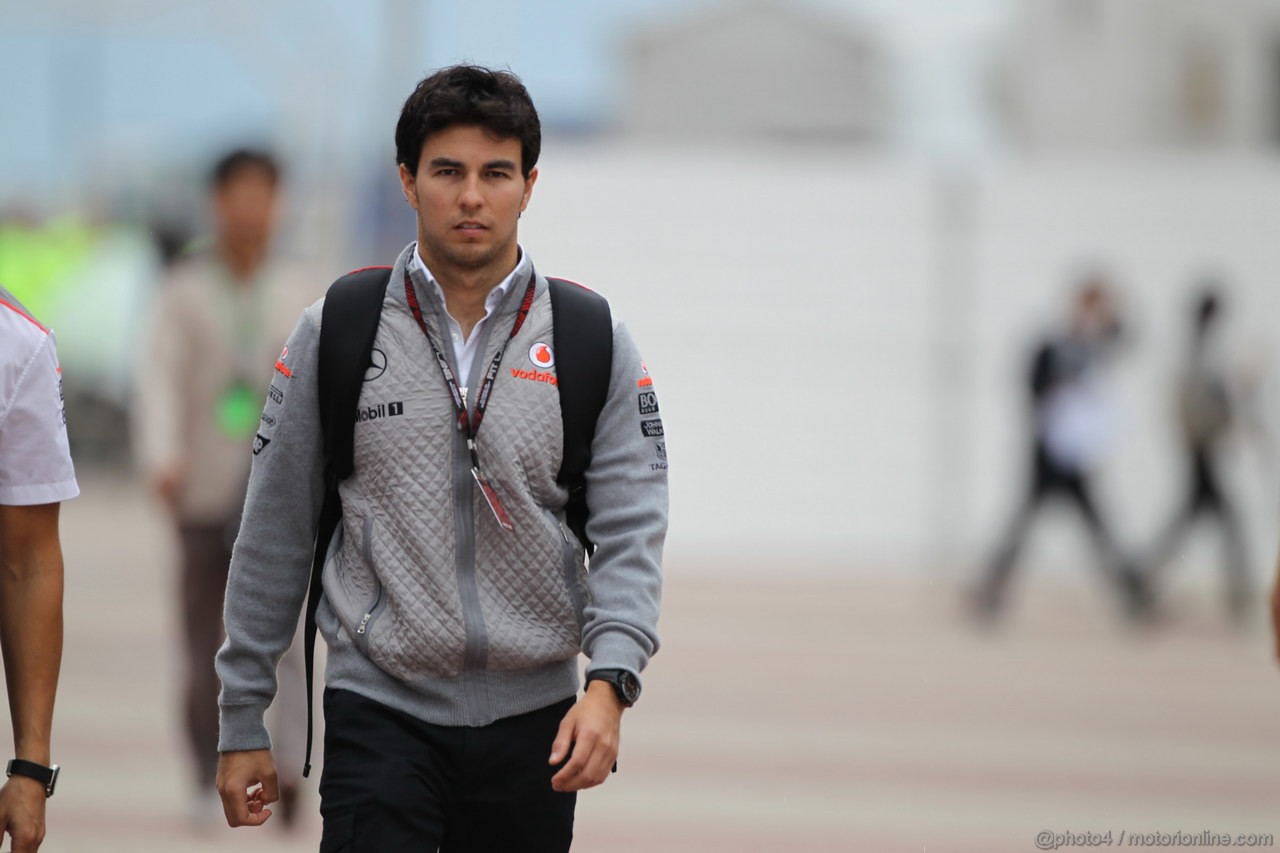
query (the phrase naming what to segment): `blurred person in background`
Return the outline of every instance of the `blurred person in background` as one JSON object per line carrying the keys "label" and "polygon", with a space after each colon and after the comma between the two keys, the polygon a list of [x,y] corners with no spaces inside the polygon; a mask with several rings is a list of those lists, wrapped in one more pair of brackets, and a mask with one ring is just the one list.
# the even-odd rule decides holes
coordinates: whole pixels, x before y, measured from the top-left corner
{"label": "blurred person in background", "polygon": [[35,853],[45,837],[45,800],[54,793],[59,768],[51,763],[51,726],[62,653],[63,562],[58,529],[60,503],[79,494],[68,443],[59,364],[53,334],[37,322],[9,292],[0,287],[0,640],[16,755],[7,766],[8,780],[0,790],[0,842],[7,833],[14,853]]}
{"label": "blurred person in background", "polygon": [[1240,625],[1247,617],[1252,597],[1244,532],[1237,508],[1224,489],[1220,467],[1222,449],[1236,428],[1239,395],[1228,363],[1222,329],[1223,299],[1221,288],[1211,282],[1192,305],[1188,359],[1177,381],[1177,408],[1187,467],[1187,490],[1166,531],[1159,537],[1147,565],[1148,583],[1154,586],[1194,523],[1202,518],[1217,522],[1223,536],[1226,601],[1231,618]]}
{"label": "blurred person in background", "polygon": [[1028,376],[1032,419],[1031,465],[1029,490],[1015,513],[1009,529],[973,596],[974,607],[980,619],[993,619],[1002,608],[1014,567],[1036,516],[1055,498],[1063,499],[1078,510],[1092,538],[1103,571],[1129,616],[1144,614],[1149,599],[1140,575],[1120,548],[1095,499],[1091,481],[1093,470],[1106,445],[1112,428],[1112,412],[1099,380],[1100,369],[1121,338],[1121,327],[1107,283],[1096,273],[1085,280],[1079,290],[1067,329],[1040,344],[1034,352]]}
{"label": "blurred person in background", "polygon": [[[402,193],[417,215],[417,239],[403,248],[378,289],[376,334],[355,411],[352,474],[340,482],[341,520],[322,568],[317,624],[328,646],[323,775],[320,784],[324,850],[561,853],[571,845],[577,792],[605,782],[618,753],[622,714],[640,695],[639,674],[656,651],[662,551],[667,519],[667,462],[657,396],[630,334],[600,297],[566,283],[562,302],[605,309],[594,326],[553,308],[552,288],[517,241],[518,221],[533,194],[541,142],[538,114],[523,84],[511,73],[458,65],[425,77],[405,102],[394,137]],[[331,328],[330,296],[303,312],[288,345],[288,367],[270,396],[227,593],[227,640],[216,660],[223,681],[220,791],[231,826],[263,824],[277,795],[276,765],[261,717],[276,688],[271,675],[306,598],[326,489],[326,467],[319,395],[337,390],[317,378]],[[562,321],[601,343],[606,370],[589,432],[584,505],[556,473],[569,447],[568,365]],[[584,529],[595,546],[588,575],[573,506],[590,510]],[[579,654],[589,657],[584,693],[579,697]]]}
{"label": "blurred person in background", "polygon": [[[212,243],[175,256],[159,289],[137,379],[136,431],[138,456],[151,487],[175,523],[180,550],[180,618],[185,659],[184,721],[193,763],[195,790],[190,813],[194,823],[213,826],[221,819],[214,785],[218,758],[218,683],[213,661],[223,638],[222,609],[232,550],[248,480],[254,437],[259,427],[260,399],[297,312],[315,296],[302,288],[297,271],[271,251],[279,204],[280,167],[268,152],[240,148],[220,158],[211,173],[210,186],[214,231]],[[299,758],[285,765],[292,770],[301,763],[302,678],[300,656],[291,653],[281,661],[282,704],[295,706],[278,711],[278,748]],[[282,784],[282,811],[287,824],[292,819],[298,783],[297,771]]]}

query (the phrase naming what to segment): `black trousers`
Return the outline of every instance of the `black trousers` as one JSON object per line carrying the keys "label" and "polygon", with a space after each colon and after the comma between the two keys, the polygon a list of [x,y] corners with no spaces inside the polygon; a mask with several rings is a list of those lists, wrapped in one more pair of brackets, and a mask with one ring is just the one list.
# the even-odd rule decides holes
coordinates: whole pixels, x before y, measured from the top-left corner
{"label": "black trousers", "polygon": [[1242,619],[1246,617],[1253,593],[1243,526],[1233,504],[1222,487],[1210,446],[1190,446],[1188,450],[1189,475],[1187,496],[1157,543],[1148,563],[1148,574],[1153,581],[1159,578],[1195,522],[1202,518],[1217,522],[1222,531],[1225,561],[1227,604],[1233,616]]}
{"label": "black trousers", "polygon": [[978,589],[979,604],[992,612],[1001,606],[1018,557],[1023,549],[1034,518],[1049,501],[1056,498],[1066,501],[1078,510],[1090,534],[1099,557],[1099,567],[1126,607],[1135,612],[1145,604],[1145,589],[1140,576],[1130,560],[1121,551],[1094,499],[1087,477],[1083,471],[1066,469],[1055,463],[1044,446],[1038,443],[1033,448],[1031,483],[1026,498],[1015,514],[1009,529]]}
{"label": "black trousers", "polygon": [[431,725],[349,691],[326,689],[324,696],[325,724],[325,761],[320,787],[323,830],[320,853],[560,853],[570,850],[576,794],[554,792],[549,781],[558,769],[546,762],[559,724],[574,702],[573,697],[534,712],[503,719],[483,727],[455,727]]}

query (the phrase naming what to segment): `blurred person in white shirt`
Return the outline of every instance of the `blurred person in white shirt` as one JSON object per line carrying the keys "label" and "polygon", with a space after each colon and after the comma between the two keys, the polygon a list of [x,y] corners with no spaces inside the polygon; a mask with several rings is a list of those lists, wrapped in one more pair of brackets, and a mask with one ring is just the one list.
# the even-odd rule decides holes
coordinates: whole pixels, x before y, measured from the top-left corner
{"label": "blurred person in white shirt", "polygon": [[1104,280],[1096,274],[1086,278],[1077,295],[1070,324],[1065,331],[1044,341],[1036,350],[1031,364],[1032,443],[1030,488],[1015,513],[1011,525],[973,596],[978,617],[991,620],[1002,609],[1014,568],[1035,519],[1051,499],[1061,498],[1077,508],[1093,540],[1103,570],[1129,616],[1142,616],[1148,608],[1148,596],[1142,578],[1118,544],[1094,495],[1091,474],[1112,436],[1114,415],[1097,371],[1121,336],[1113,300]]}

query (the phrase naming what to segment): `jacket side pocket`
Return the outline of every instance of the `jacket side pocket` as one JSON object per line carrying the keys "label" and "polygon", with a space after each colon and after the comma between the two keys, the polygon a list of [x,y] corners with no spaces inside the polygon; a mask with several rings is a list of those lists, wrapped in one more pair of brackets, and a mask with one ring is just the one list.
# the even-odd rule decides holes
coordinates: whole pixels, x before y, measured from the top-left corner
{"label": "jacket side pocket", "polygon": [[372,543],[374,532],[374,519],[370,516],[363,520],[361,548],[364,562],[374,581],[374,594],[370,599],[355,629],[354,640],[356,646],[363,655],[369,657],[369,641],[373,626],[383,608],[385,596],[382,584],[374,571]]}

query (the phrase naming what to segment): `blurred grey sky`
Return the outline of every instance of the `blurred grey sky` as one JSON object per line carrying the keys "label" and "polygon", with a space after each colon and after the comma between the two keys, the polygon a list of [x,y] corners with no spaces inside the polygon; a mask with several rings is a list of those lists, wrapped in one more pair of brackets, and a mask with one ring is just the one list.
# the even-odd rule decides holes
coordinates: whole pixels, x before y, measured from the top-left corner
{"label": "blurred grey sky", "polygon": [[[288,141],[282,125],[324,135],[318,159],[343,166],[386,145],[399,103],[423,70],[463,60],[510,67],[526,80],[551,130],[590,129],[613,121],[625,70],[621,47],[627,34],[744,0],[650,0],[642,5],[624,0],[491,0],[481,3],[449,3],[427,0],[265,0],[113,0],[51,0],[38,4],[0,3],[0,71],[4,108],[0,196],[31,198],[112,180],[101,172],[126,166],[138,170],[138,155],[161,151],[165,162],[201,162],[222,145],[247,139]],[[980,149],[991,140],[975,87],[1009,7],[1007,0],[808,0],[807,6],[882,34],[891,54],[897,108],[905,112],[897,142],[913,147]]]}

